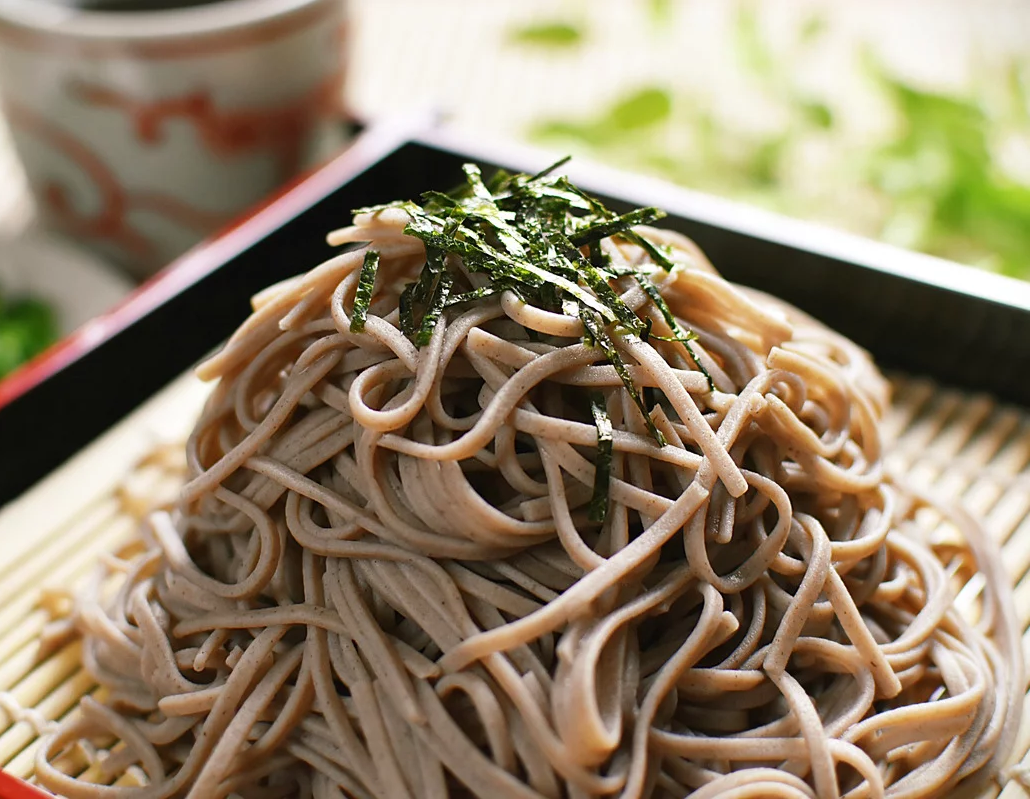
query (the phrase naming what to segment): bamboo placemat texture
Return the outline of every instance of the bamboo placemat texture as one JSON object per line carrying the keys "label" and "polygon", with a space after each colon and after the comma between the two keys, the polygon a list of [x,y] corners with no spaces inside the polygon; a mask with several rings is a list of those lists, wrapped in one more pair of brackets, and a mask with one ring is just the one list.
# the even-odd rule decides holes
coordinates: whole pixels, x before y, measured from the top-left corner
{"label": "bamboo placemat texture", "polygon": [[[207,389],[191,376],[184,376],[16,502],[0,510],[0,767],[16,776],[31,779],[40,730],[73,712],[80,696],[101,693],[81,665],[79,643],[70,635],[44,649],[39,640],[45,628],[68,611],[67,594],[91,572],[98,558],[131,556],[136,525],[149,506],[173,500],[185,466],[182,444],[205,397]],[[887,464],[918,484],[960,501],[983,521],[1000,544],[1013,583],[1025,650],[1030,656],[1030,412],[998,403],[989,397],[942,388],[930,380],[896,377],[894,404],[886,422],[888,439],[895,439]],[[1030,695],[1024,703],[1016,760],[1030,768]],[[1030,793],[1015,779],[990,788],[985,797],[1008,799],[1030,798]],[[70,753],[68,766],[89,771],[100,781],[95,752],[82,751]],[[116,777],[118,785],[138,784],[138,772],[132,769]],[[971,583],[957,601],[966,601],[979,587]]]}

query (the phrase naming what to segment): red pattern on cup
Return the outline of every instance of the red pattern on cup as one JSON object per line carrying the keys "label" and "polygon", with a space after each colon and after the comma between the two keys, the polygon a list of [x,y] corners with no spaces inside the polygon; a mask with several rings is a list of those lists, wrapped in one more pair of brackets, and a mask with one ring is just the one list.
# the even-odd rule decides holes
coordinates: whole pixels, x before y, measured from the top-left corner
{"label": "red pattern on cup", "polygon": [[[309,148],[319,144],[328,118],[341,116],[346,8],[342,0],[266,0],[261,5],[227,4],[211,15],[182,13],[179,25],[157,25],[154,17],[137,30],[113,24],[98,14],[83,15],[82,24],[38,24],[27,12],[23,18],[0,10],[0,60],[5,105],[10,109],[16,144],[43,216],[56,227],[144,278],[297,173]],[[30,9],[37,0],[16,0]]]}
{"label": "red pattern on cup", "polygon": [[41,210],[53,217],[63,230],[73,237],[103,240],[115,244],[133,256],[145,260],[152,256],[152,248],[148,241],[129,227],[126,222],[128,203],[126,193],[109,167],[88,147],[77,138],[26,107],[9,101],[6,105],[8,120],[15,131],[23,131],[62,154],[78,166],[98,193],[99,209],[92,213],[80,211],[75,205],[68,187],[50,178],[36,188],[36,193],[46,207]]}
{"label": "red pattern on cup", "polygon": [[284,105],[272,108],[219,109],[208,91],[200,90],[178,96],[155,100],[142,100],[118,89],[76,79],[69,87],[69,92],[85,103],[100,108],[109,108],[125,114],[130,118],[138,141],[147,145],[158,145],[163,141],[165,123],[171,120],[186,120],[196,128],[198,139],[213,155],[221,157],[259,150],[267,150],[276,156],[280,170],[287,174],[296,172],[300,165],[305,139],[315,121],[330,115],[337,109],[342,88],[342,72],[333,75],[309,92]]}
{"label": "red pattern on cup", "polygon": [[[343,74],[335,74],[305,96],[276,108],[225,110],[217,108],[207,92],[196,92],[156,101],[141,101],[110,87],[76,81],[70,90],[85,103],[128,115],[137,139],[148,146],[161,146],[167,121],[184,119],[195,128],[198,143],[216,157],[223,158],[264,150],[275,156],[278,169],[285,177],[300,168],[306,138],[315,120],[336,112]],[[75,164],[97,193],[99,209],[93,212],[83,212],[76,204],[69,188],[53,179],[35,189],[45,205],[44,212],[70,236],[113,244],[135,259],[148,262],[155,257],[153,244],[132,226],[128,218],[132,212],[144,210],[204,235],[227,223],[228,214],[203,210],[169,194],[135,191],[123,185],[103,160],[77,137],[23,106],[8,102],[7,111],[11,126],[41,140]]]}

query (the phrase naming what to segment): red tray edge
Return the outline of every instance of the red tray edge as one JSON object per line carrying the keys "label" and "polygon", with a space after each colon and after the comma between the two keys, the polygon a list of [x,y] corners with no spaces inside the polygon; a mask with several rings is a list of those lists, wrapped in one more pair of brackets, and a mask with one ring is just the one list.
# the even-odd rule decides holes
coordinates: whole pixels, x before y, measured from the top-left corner
{"label": "red tray edge", "polygon": [[133,291],[113,308],[89,321],[5,378],[0,380],[0,409],[81,357],[217,268],[227,260],[257,242],[260,238],[295,216],[327,191],[349,177],[360,173],[430,125],[428,114],[386,120],[371,125],[327,163],[316,166],[291,181],[229,224],[175,260]]}

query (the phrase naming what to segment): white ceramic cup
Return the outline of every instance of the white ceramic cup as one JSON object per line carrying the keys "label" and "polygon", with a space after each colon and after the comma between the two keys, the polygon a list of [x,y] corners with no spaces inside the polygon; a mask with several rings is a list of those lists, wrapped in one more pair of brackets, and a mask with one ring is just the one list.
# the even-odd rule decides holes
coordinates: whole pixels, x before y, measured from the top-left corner
{"label": "white ceramic cup", "polygon": [[345,16],[344,0],[224,0],[177,10],[115,12],[74,10],[55,0],[0,0],[0,88],[13,139],[33,192],[40,220],[120,264],[138,278],[148,275],[264,197],[299,170],[340,108]]}

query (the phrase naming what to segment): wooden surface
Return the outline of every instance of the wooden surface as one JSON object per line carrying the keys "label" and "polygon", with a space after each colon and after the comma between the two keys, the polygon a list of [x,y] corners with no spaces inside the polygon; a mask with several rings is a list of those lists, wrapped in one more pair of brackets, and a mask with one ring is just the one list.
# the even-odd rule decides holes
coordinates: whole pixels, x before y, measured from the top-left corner
{"label": "wooden surface", "polygon": [[[99,690],[81,666],[79,643],[71,636],[44,649],[39,642],[45,628],[68,610],[68,593],[89,574],[99,557],[131,555],[137,521],[150,505],[173,500],[185,465],[182,445],[208,390],[190,375],[184,377],[17,501],[0,510],[0,766],[13,775],[31,779],[40,730],[74,710],[78,698]],[[996,404],[992,399],[944,389],[927,380],[895,378],[895,403],[887,421],[888,435],[895,440],[887,464],[921,486],[930,486],[962,502],[983,521],[1002,546],[1024,631],[1024,650],[1030,663],[1030,412]],[[994,785],[985,796],[1018,799],[1030,796],[1019,780],[1022,769],[1015,768],[1004,785]],[[1027,698],[1015,760],[1030,769],[1030,702]],[[78,764],[85,770],[96,753],[76,752]],[[133,771],[120,776],[117,784],[133,784],[137,778]],[[976,594],[975,584],[963,593]]]}
{"label": "wooden surface", "polygon": [[67,593],[89,576],[100,557],[123,554],[131,548],[138,521],[149,506],[174,499],[185,467],[182,443],[191,428],[209,388],[187,374],[16,501],[0,510],[0,768],[18,777],[30,778],[40,732],[51,722],[73,711],[79,698],[97,688],[82,668],[79,643],[71,638],[48,648],[39,643],[46,626],[67,611]]}

